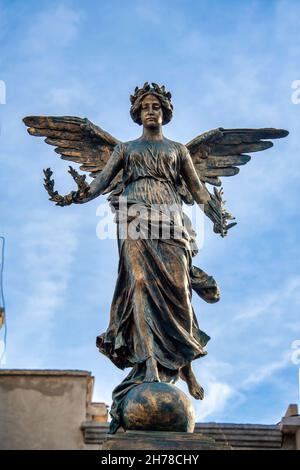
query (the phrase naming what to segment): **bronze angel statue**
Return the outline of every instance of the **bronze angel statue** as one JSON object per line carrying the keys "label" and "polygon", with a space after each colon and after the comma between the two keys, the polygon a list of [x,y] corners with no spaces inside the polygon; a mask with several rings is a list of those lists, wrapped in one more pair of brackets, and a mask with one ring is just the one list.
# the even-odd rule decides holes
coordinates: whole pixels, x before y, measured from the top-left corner
{"label": "bronze angel statue", "polygon": [[[190,394],[197,399],[202,399],[204,393],[192,370],[192,361],[206,354],[204,347],[210,338],[200,328],[191,302],[193,290],[206,301],[212,303],[219,300],[219,290],[214,278],[192,264],[192,258],[196,255],[195,232],[188,217],[183,211],[183,202],[190,204],[196,203],[212,221],[214,231],[223,237],[235,223],[229,220],[233,218],[224,208],[220,177],[236,175],[239,171],[238,166],[246,164],[251,158],[248,154],[270,148],[274,144],[269,140],[288,136],[288,131],[273,128],[251,129],[228,129],[218,128],[201,134],[185,145],[165,138],[161,128],[172,120],[173,110],[170,93],[162,86],[146,82],[142,88],[136,87],[131,99],[130,114],[134,122],[142,126],[142,135],[134,141],[121,142],[88,120],[76,117],[29,116],[23,119],[30,135],[46,137],[45,142],[56,147],[55,151],[64,159],[80,164],[80,170],[87,172],[94,178],[90,185],[85,178],[70,166],[70,172],[77,184],[78,189],[63,197],[54,188],[51,169],[45,170],[45,187],[52,201],[61,206],[85,203],[103,194],[107,194],[110,205],[116,216],[117,234],[124,216],[119,203],[121,198],[126,198],[127,207],[137,203],[147,214],[154,205],[156,209],[155,218],[145,218],[145,224],[155,225],[159,227],[169,223],[172,228],[169,238],[157,237],[145,237],[135,238],[118,236],[119,262],[117,279],[110,311],[110,321],[107,331],[97,337],[97,347],[120,369],[131,367],[130,373],[113,392],[112,421],[111,428],[114,433],[120,424],[120,407],[128,391],[138,383],[159,381],[173,383],[180,378],[186,381]],[[172,204],[176,209],[171,215],[165,208]],[[131,221],[135,217],[127,211],[124,217]],[[214,187],[212,194],[207,187],[208,183]]]}

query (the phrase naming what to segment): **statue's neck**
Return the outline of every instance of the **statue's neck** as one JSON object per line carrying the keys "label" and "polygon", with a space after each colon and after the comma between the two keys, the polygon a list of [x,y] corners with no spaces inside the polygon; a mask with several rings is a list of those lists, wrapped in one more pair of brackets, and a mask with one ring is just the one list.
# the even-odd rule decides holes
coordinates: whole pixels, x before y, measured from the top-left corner
{"label": "statue's neck", "polygon": [[160,141],[163,140],[164,137],[162,131],[162,126],[155,128],[143,128],[143,133],[141,137],[144,140]]}

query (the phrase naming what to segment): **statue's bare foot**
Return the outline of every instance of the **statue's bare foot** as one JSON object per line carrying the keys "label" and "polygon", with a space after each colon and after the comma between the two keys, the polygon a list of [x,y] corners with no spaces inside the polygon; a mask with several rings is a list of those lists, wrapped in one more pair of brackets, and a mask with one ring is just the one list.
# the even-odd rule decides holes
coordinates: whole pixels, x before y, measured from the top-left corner
{"label": "statue's bare foot", "polygon": [[188,390],[189,388],[189,393],[196,399],[202,400],[204,397],[204,390],[202,386],[198,383],[194,375],[194,373],[192,377],[189,377],[189,380],[187,380]]}
{"label": "statue's bare foot", "polygon": [[199,383],[198,383],[194,374],[191,367],[191,364],[189,364],[180,369],[180,376],[187,384],[189,392],[195,399],[200,399],[201,401],[204,397],[204,390]]}
{"label": "statue's bare foot", "polygon": [[143,381],[146,382],[159,382],[160,380],[157,367],[157,361],[152,357],[151,357],[147,359],[146,364],[146,372],[145,377]]}

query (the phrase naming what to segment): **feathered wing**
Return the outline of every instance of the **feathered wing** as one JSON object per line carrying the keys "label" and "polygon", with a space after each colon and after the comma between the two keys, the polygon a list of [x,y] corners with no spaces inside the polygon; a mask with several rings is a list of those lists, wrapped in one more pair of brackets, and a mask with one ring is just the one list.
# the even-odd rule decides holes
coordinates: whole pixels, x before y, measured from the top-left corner
{"label": "feathered wing", "polygon": [[[254,129],[230,129],[218,128],[213,130],[206,132],[198,136],[188,143],[186,145],[190,153],[196,170],[200,179],[204,184],[208,183],[216,187],[221,186],[221,182],[220,177],[236,175],[239,171],[239,166],[247,163],[251,158],[249,153],[265,150],[273,146],[273,142],[268,139],[276,139],[288,136],[288,131],[281,129],[268,128]],[[230,219],[230,215],[224,208],[222,198],[222,190],[218,191],[214,187],[214,194],[213,198],[217,198],[223,208],[225,219]],[[185,187],[183,190],[183,199],[192,204],[194,199]]]}
{"label": "feathered wing", "polygon": [[[28,126],[28,133],[33,136],[44,137],[47,144],[55,146],[55,152],[59,154],[63,160],[66,160],[80,164],[80,171],[89,172],[90,176],[95,177],[101,172],[108,160],[114,148],[120,141],[87,119],[70,116],[27,116],[23,120],[26,126]],[[106,193],[113,189],[121,179],[122,175],[121,170],[106,190]]]}
{"label": "feathered wing", "polygon": [[220,177],[236,175],[239,171],[238,166],[246,164],[251,158],[248,154],[254,152],[265,150],[273,146],[273,142],[265,139],[275,139],[284,137],[288,135],[288,131],[281,129],[268,128],[256,129],[227,129],[219,128],[204,133],[189,142],[186,146],[189,150],[193,160],[195,167],[202,182],[211,184],[217,186],[221,186],[221,182]]}

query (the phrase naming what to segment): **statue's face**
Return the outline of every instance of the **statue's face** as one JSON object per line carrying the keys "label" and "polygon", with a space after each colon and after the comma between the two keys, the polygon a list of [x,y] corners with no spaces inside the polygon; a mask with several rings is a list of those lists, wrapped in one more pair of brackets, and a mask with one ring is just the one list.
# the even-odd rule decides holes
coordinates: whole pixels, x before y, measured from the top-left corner
{"label": "statue's face", "polygon": [[149,128],[156,128],[162,125],[163,119],[163,111],[159,100],[153,95],[149,94],[143,100],[141,106],[141,120],[144,127]]}

